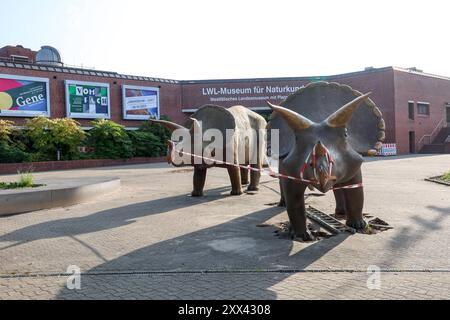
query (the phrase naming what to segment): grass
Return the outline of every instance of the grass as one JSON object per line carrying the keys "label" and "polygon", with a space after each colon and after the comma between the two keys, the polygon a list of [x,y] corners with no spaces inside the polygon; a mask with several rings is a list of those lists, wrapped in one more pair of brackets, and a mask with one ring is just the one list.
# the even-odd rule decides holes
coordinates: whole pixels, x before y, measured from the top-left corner
{"label": "grass", "polygon": [[34,178],[31,172],[26,172],[20,173],[19,171],[19,181],[17,182],[10,182],[8,183],[4,182],[0,182],[0,189],[7,190],[13,189],[28,188],[33,188],[43,186],[42,184],[34,184]]}
{"label": "grass", "polygon": [[450,171],[447,172],[443,174],[445,175],[442,176],[442,180],[447,181],[445,182],[450,182]]}

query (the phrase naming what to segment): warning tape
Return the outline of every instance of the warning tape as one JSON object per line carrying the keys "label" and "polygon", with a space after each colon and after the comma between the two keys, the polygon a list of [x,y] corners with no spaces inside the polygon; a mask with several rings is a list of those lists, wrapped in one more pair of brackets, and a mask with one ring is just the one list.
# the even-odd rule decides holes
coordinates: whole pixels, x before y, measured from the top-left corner
{"label": "warning tape", "polygon": [[[168,162],[170,163],[173,158],[175,153],[183,154],[189,156],[209,161],[213,164],[217,164],[231,166],[256,172],[260,172],[262,176],[263,175],[269,176],[273,178],[289,179],[290,180],[308,184],[313,186],[317,185],[317,180],[310,180],[299,177],[296,177],[275,172],[267,161],[269,169],[252,167],[251,165],[243,165],[231,163],[210,158],[189,153],[182,151],[177,151],[173,148],[169,148],[169,153]],[[360,183],[332,188],[331,190],[351,189],[362,188],[364,184]]]}

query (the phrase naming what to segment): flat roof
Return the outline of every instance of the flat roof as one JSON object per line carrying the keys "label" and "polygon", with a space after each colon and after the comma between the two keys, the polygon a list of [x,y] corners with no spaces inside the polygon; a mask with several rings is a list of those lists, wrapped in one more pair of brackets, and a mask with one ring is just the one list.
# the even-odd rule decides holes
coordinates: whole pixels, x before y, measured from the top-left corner
{"label": "flat roof", "polygon": [[394,69],[391,67],[384,67],[382,68],[373,68],[366,70],[359,71],[341,74],[324,76],[313,76],[291,77],[285,77],[263,78],[248,78],[222,79],[200,80],[181,80],[180,83],[183,84],[191,84],[214,83],[249,82],[258,82],[281,81],[311,81],[328,80],[332,78],[348,77],[361,74],[382,72]]}
{"label": "flat roof", "polygon": [[101,77],[156,82],[174,84],[194,84],[233,83],[282,81],[325,81],[355,76],[365,74],[383,72],[391,70],[440,79],[445,80],[450,80],[450,77],[427,73],[411,68],[410,69],[392,66],[379,68],[372,68],[360,71],[332,75],[320,76],[283,77],[263,78],[246,78],[224,79],[189,80],[178,80],[130,75],[120,74],[116,72],[87,69],[64,66],[55,66],[35,64],[14,62],[0,61],[0,67],[16,68],[20,69],[44,71]]}
{"label": "flat roof", "polygon": [[164,83],[177,84],[180,82],[176,80],[159,78],[138,76],[126,75],[115,72],[97,70],[93,69],[89,69],[77,68],[66,66],[56,66],[26,63],[12,62],[0,61],[0,67],[14,68],[32,70],[63,73],[82,75],[102,77],[109,78],[115,78],[132,80],[136,80],[156,82]]}

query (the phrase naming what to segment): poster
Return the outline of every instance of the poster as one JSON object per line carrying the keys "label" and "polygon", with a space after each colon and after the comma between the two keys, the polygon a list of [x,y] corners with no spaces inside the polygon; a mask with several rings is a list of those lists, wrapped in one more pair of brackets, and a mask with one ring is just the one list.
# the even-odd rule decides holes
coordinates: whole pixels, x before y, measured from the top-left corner
{"label": "poster", "polygon": [[123,115],[124,119],[129,120],[147,120],[151,118],[160,119],[159,96],[159,88],[148,87],[128,86],[123,86],[122,90],[123,100]]}
{"label": "poster", "polygon": [[101,118],[110,119],[110,103],[109,84],[105,83],[99,83],[75,81],[68,81],[66,83],[66,98],[67,116],[71,118],[83,118],[92,119]]}
{"label": "poster", "polygon": [[49,89],[49,80],[45,78],[26,77],[0,74],[0,116],[25,117],[46,116],[50,116]]}

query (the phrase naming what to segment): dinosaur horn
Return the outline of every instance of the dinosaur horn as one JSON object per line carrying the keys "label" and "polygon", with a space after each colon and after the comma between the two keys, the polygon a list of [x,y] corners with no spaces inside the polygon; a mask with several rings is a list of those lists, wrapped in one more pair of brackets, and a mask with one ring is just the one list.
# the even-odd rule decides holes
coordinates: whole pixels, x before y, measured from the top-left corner
{"label": "dinosaur horn", "polygon": [[325,121],[327,125],[334,128],[339,127],[344,127],[351,120],[353,113],[357,110],[364,100],[368,98],[371,94],[371,92],[360,96],[347,104],[328,117]]}
{"label": "dinosaur horn", "polygon": [[191,118],[193,117],[189,118],[193,121],[192,127],[194,131],[194,133],[200,133],[202,132],[201,127],[201,125],[199,121],[195,118]]}
{"label": "dinosaur horn", "polygon": [[160,124],[167,128],[168,129],[172,132],[178,129],[182,129],[186,130],[186,128],[173,122],[162,120],[158,120],[150,119],[149,121],[153,123]]}
{"label": "dinosaur horn", "polygon": [[316,144],[315,148],[315,152],[316,156],[320,157],[321,156],[325,156],[326,154],[326,150],[323,144],[320,141]]}
{"label": "dinosaur horn", "polygon": [[305,117],[291,110],[287,109],[283,107],[274,105],[269,102],[267,102],[269,106],[273,111],[278,113],[279,114],[280,114],[290,127],[295,131],[297,131],[307,129],[310,127],[314,124],[312,121]]}

